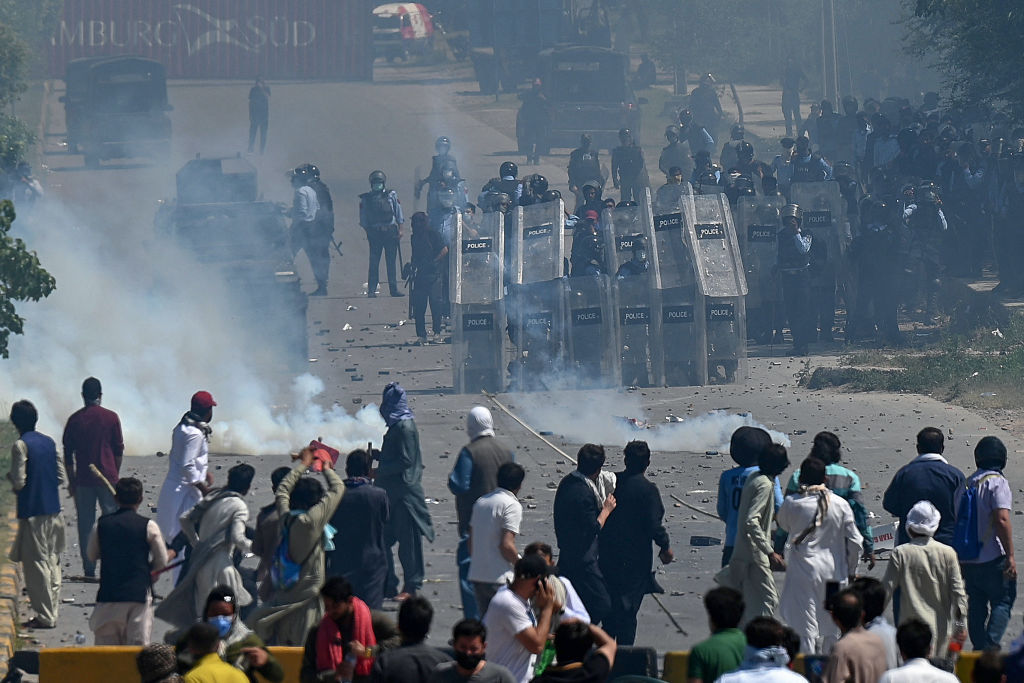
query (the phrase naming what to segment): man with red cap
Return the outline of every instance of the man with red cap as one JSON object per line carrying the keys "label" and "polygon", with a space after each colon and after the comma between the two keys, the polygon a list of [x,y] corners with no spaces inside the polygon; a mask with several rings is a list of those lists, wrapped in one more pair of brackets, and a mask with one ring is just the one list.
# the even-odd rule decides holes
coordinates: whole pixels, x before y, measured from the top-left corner
{"label": "man with red cap", "polygon": [[198,391],[192,396],[190,410],[184,414],[172,433],[172,445],[168,456],[169,469],[160,493],[158,502],[157,521],[164,538],[170,541],[181,531],[180,517],[195,505],[213,483],[212,471],[208,470],[208,442],[212,430],[209,424],[212,418],[213,407],[218,405],[208,391]]}

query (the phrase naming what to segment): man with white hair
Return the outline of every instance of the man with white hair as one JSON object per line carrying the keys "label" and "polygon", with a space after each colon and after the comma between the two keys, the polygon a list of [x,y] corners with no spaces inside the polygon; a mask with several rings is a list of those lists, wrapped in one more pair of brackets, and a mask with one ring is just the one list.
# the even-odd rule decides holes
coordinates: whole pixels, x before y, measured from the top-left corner
{"label": "man with white hair", "polygon": [[897,546],[891,555],[891,561],[882,582],[890,596],[897,587],[901,590],[899,608],[901,622],[917,618],[929,626],[933,635],[933,654],[944,652],[951,639],[964,640],[966,636],[964,621],[967,613],[967,598],[956,552],[948,545],[935,541],[933,537],[940,524],[941,516],[939,510],[930,501],[918,501],[907,514],[906,525],[911,542]]}
{"label": "man with white hair", "polygon": [[492,415],[486,407],[474,406],[466,417],[466,429],[470,442],[461,449],[449,477],[448,488],[455,495],[459,540],[457,551],[457,560],[464,619],[480,619],[473,586],[469,581],[470,557],[468,542],[473,505],[480,497],[493,491],[497,486],[497,471],[503,464],[514,462],[514,453],[495,438]]}

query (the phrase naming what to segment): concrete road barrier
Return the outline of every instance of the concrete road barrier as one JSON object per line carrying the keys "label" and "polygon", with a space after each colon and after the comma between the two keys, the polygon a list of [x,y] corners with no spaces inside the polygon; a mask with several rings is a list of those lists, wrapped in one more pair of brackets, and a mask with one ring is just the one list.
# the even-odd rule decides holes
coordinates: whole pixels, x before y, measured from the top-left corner
{"label": "concrete road barrier", "polygon": [[[49,648],[40,651],[39,683],[108,683],[112,681],[127,681],[138,680],[136,657],[141,647],[106,646],[100,647]],[[285,681],[298,681],[303,651],[302,647],[269,647],[269,651],[279,660],[285,672]],[[257,675],[259,681],[265,680]]]}

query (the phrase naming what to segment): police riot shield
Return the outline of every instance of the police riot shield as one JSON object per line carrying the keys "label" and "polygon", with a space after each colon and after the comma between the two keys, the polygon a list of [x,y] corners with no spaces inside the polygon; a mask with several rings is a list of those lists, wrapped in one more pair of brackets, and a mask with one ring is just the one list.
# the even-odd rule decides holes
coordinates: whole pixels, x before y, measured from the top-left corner
{"label": "police riot shield", "polygon": [[604,211],[601,220],[610,274],[616,274],[623,265],[631,261],[642,250],[645,258],[649,256],[653,225],[652,206],[646,199],[650,194],[643,194],[637,206],[608,209]]}
{"label": "police riot shield", "polygon": [[728,200],[723,194],[695,196],[695,223],[687,225],[689,238],[693,248],[699,291],[704,295],[706,332],[707,383],[743,382],[746,378],[746,325],[745,302],[747,286],[739,245]]}
{"label": "police riot shield", "polygon": [[509,305],[510,332],[516,353],[512,368],[513,389],[519,391],[547,390],[560,388],[565,380],[568,354],[566,346],[565,287],[563,278],[509,287]]}
{"label": "police riot shield", "polygon": [[563,200],[559,200],[515,208],[507,215],[514,233],[512,237],[511,282],[515,284],[528,284],[552,280],[561,276],[563,272],[564,245],[563,240],[565,220]]}
{"label": "police riot shield", "polygon": [[831,181],[820,182],[792,183],[790,196],[792,202],[798,204],[803,211],[802,232],[812,236],[810,259],[811,314],[809,327],[814,330],[821,329],[821,339],[830,340],[833,336],[838,278],[845,259],[845,252],[848,241],[844,237],[847,224],[843,217],[846,204],[841,195],[839,183]]}
{"label": "police riot shield", "polygon": [[592,388],[618,386],[620,380],[619,359],[616,344],[616,322],[612,302],[612,289],[609,276],[602,274],[571,277],[566,280],[567,293],[568,339],[570,368],[578,388]]}
{"label": "police riot shield", "polygon": [[777,234],[781,226],[778,210],[785,204],[785,197],[777,195],[772,197],[758,196],[745,196],[738,199],[736,211],[736,226],[748,288],[746,307],[748,332],[752,338],[767,344],[773,331],[773,321],[781,312],[781,301],[778,295],[778,283],[774,275],[774,268],[777,258]]}
{"label": "police riot shield", "polygon": [[[694,274],[691,251],[685,235],[685,223],[694,221],[694,195],[681,192],[675,199],[675,204],[661,203],[653,207],[652,227],[653,235],[651,252],[654,281],[656,289],[668,289],[691,286],[694,281]],[[643,196],[646,202],[650,201],[649,190]]]}
{"label": "police riot shield", "polygon": [[622,385],[647,387],[660,384],[663,364],[660,325],[656,304],[657,292],[652,285],[652,277],[649,271],[624,273],[614,281],[614,300],[617,328],[617,345]]}
{"label": "police riot shield", "polygon": [[455,252],[450,259],[450,286],[453,314],[453,385],[456,392],[463,393],[494,392],[504,390],[505,323],[503,293],[503,275],[504,215],[498,212],[484,214],[478,227],[474,229],[464,224],[458,214],[454,225],[452,246]]}

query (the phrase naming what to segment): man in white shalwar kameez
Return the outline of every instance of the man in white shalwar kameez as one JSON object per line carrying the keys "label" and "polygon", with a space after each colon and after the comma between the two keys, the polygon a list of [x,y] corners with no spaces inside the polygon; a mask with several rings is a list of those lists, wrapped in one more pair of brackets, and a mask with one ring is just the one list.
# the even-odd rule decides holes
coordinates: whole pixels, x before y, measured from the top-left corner
{"label": "man in white shalwar kameez", "polygon": [[208,595],[216,586],[226,586],[235,594],[237,609],[251,604],[252,597],[245,588],[241,576],[232,559],[236,549],[244,555],[250,552],[251,541],[245,536],[249,510],[244,498],[248,491],[255,474],[254,468],[246,463],[232,467],[228,474],[228,485],[205,498],[181,518],[182,531],[192,547],[187,571],[169,595],[160,604],[155,615],[183,630],[202,617]]}
{"label": "man in white shalwar kameez", "polygon": [[158,498],[157,523],[166,542],[171,544],[181,530],[180,518],[197,503],[212,484],[212,472],[208,470],[208,441],[212,431],[208,424],[212,418],[212,408],[217,405],[208,391],[198,391],[192,397],[190,411],[185,414],[172,432],[172,445],[168,456],[169,469]]}
{"label": "man in white shalwar kameez", "polygon": [[825,606],[826,583],[837,582],[841,587],[854,575],[864,539],[856,527],[852,508],[844,499],[828,490],[825,484],[826,464],[817,458],[807,458],[801,463],[798,493],[786,498],[776,515],[779,527],[787,532],[790,540],[786,555],[787,569],[778,613],[781,621],[794,629],[801,637],[801,653],[827,653],[839,637],[838,629]]}

